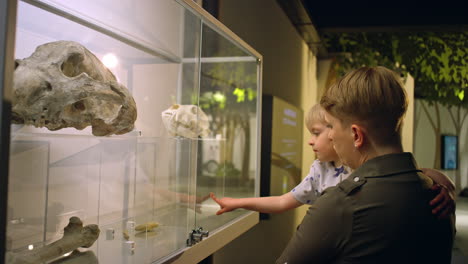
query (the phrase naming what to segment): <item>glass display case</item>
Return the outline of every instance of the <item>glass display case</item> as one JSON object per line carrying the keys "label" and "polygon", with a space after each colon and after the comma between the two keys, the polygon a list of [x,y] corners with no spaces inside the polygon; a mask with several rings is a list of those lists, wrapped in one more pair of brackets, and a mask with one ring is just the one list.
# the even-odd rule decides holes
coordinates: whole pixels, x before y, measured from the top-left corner
{"label": "glass display case", "polygon": [[[208,198],[211,191],[219,197],[258,197],[261,90],[261,56],[254,50],[190,0],[131,1],[89,0],[26,0],[9,2],[16,6],[16,24],[9,23],[16,33],[14,54],[2,54],[17,59],[12,87],[3,87],[10,90],[12,103],[9,137],[2,137],[2,151],[9,146],[8,171],[8,193],[1,198],[8,201],[4,215],[6,219],[6,258],[8,263],[24,263],[34,258],[47,263],[67,263],[73,259],[83,258],[80,263],[161,263],[182,254],[196,244],[208,243],[210,237],[220,235],[247,216],[254,225],[259,215],[241,209],[217,217],[218,205]],[[123,115],[127,126],[113,130],[105,116],[113,120]],[[96,234],[91,244],[82,242],[88,231]],[[102,79],[99,73],[111,71],[115,79]],[[130,107],[115,98],[115,94],[125,97]],[[121,114],[132,109],[132,99],[136,108],[135,114]],[[42,112],[38,115],[33,111],[39,107]],[[39,53],[49,47],[46,56]],[[208,251],[200,255],[205,257],[213,252]],[[78,225],[79,231],[70,231]]]}

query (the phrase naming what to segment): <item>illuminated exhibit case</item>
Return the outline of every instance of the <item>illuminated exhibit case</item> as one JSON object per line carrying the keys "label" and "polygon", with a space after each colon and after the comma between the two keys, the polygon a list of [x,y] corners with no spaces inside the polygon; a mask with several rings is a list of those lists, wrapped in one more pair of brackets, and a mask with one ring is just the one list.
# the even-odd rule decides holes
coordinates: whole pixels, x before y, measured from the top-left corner
{"label": "illuminated exhibit case", "polygon": [[7,249],[2,253],[10,263],[23,263],[28,260],[60,263],[83,257],[82,263],[137,263],[184,262],[184,255],[197,244],[196,252],[191,252],[191,261],[201,260],[258,222],[258,213],[241,210],[219,216],[214,215],[219,207],[207,196],[211,191],[219,197],[251,197],[259,195],[259,163],[261,92],[261,56],[249,46],[190,0],[120,1],[25,0],[4,2],[9,8],[2,8],[2,16],[10,19],[0,27],[10,36],[2,40],[4,47],[13,42],[15,48],[0,51],[3,65],[9,65],[9,58],[16,59],[14,75],[2,75],[2,107],[12,103],[11,116],[2,115],[2,156],[8,159],[1,168],[2,177],[8,174],[8,191],[2,193],[2,222],[6,231],[1,235]]}

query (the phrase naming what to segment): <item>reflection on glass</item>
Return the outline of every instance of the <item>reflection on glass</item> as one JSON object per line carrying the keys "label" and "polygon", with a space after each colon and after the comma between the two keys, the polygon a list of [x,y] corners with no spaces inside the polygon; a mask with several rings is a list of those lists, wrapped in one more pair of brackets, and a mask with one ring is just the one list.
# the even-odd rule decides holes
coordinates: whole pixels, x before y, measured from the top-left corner
{"label": "reflection on glass", "polygon": [[[199,145],[199,158],[197,174],[197,193],[202,197],[204,193],[215,192],[218,196],[241,197],[250,197],[255,195],[256,155],[256,139],[257,82],[257,60],[251,55],[204,23],[202,35],[201,74],[199,103],[204,112],[210,116],[210,129],[213,134],[211,140],[200,140]],[[205,229],[214,229],[246,212],[237,211],[219,216],[213,216],[219,207],[210,199],[206,204],[202,214],[197,215],[197,226],[201,226]]]}
{"label": "reflection on glass", "polygon": [[[258,65],[256,58],[227,38],[203,23],[200,16],[173,1],[157,1],[143,0],[137,7],[130,1],[80,1],[32,0],[19,3],[15,55],[19,59],[30,56],[39,45],[59,40],[76,41],[96,55],[129,91],[136,102],[138,113],[134,131],[119,136],[99,137],[93,136],[89,127],[83,129],[67,128],[53,131],[43,128],[16,125],[12,126],[7,221],[7,253],[20,254],[45,248],[64,237],[64,229],[72,218],[78,218],[86,225],[98,225],[101,234],[87,251],[60,252],[62,256],[50,263],[150,263],[157,262],[186,248],[190,231],[200,227],[209,232],[246,213],[242,210],[220,216],[215,216],[218,206],[208,198],[211,191],[220,196],[242,197],[255,195],[257,117]],[[195,106],[205,112],[210,125],[205,137],[170,136],[162,121],[161,113],[175,104]],[[198,111],[187,122],[199,127],[201,117]]]}

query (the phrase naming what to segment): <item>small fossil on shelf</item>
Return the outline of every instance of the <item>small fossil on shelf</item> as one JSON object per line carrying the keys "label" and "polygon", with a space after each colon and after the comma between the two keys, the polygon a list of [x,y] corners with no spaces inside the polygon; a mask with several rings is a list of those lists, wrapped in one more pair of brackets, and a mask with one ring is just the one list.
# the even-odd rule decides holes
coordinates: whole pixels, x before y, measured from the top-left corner
{"label": "small fossil on shelf", "polygon": [[149,232],[153,230],[155,228],[159,226],[159,223],[152,221],[148,222],[144,224],[141,224],[135,227],[135,231],[141,232],[139,231],[148,232]]}
{"label": "small fossil on shelf", "polygon": [[184,105],[174,104],[168,109],[162,112],[162,119],[165,126],[171,136],[179,136],[187,138],[191,138],[206,137],[211,133],[209,127],[209,120],[206,114],[202,110],[201,108],[195,105]]}

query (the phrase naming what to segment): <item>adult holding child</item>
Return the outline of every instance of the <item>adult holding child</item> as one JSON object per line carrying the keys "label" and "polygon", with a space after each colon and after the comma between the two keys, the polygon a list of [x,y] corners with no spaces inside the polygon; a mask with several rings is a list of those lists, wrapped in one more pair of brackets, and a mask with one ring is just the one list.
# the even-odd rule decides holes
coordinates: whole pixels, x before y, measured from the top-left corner
{"label": "adult holding child", "polygon": [[[306,126],[310,133],[310,138],[308,142],[318,158],[312,164],[308,174],[301,183],[294,187],[291,191],[279,196],[236,198],[227,197],[217,198],[212,192],[210,195],[213,200],[220,205],[220,209],[215,213],[218,215],[241,208],[264,213],[281,213],[298,207],[304,205],[312,205],[325,189],[336,185],[349,176],[351,171],[349,167],[343,165],[334,148],[332,142],[328,137],[328,133],[329,129],[325,120],[325,111],[318,103],[310,108],[306,115],[305,122]],[[444,217],[454,211],[453,207],[454,201],[452,197],[454,190],[454,186],[450,179],[445,175],[435,170],[422,168],[423,172],[437,183],[433,187],[439,194],[430,203],[433,208],[433,213],[440,217]],[[441,189],[440,185],[446,187]]]}
{"label": "adult holding child", "polygon": [[298,229],[277,262],[290,264],[307,263],[450,263],[454,233],[454,220],[453,211],[449,217],[440,218],[433,214],[430,202],[434,197],[433,181],[419,170],[411,153],[403,153],[400,134],[403,117],[407,108],[406,95],[398,76],[393,72],[383,67],[363,67],[347,74],[328,89],[322,98],[320,103],[326,111],[325,116],[329,129],[329,136],[341,161],[354,171],[350,176],[335,187],[327,188],[310,208]]}

